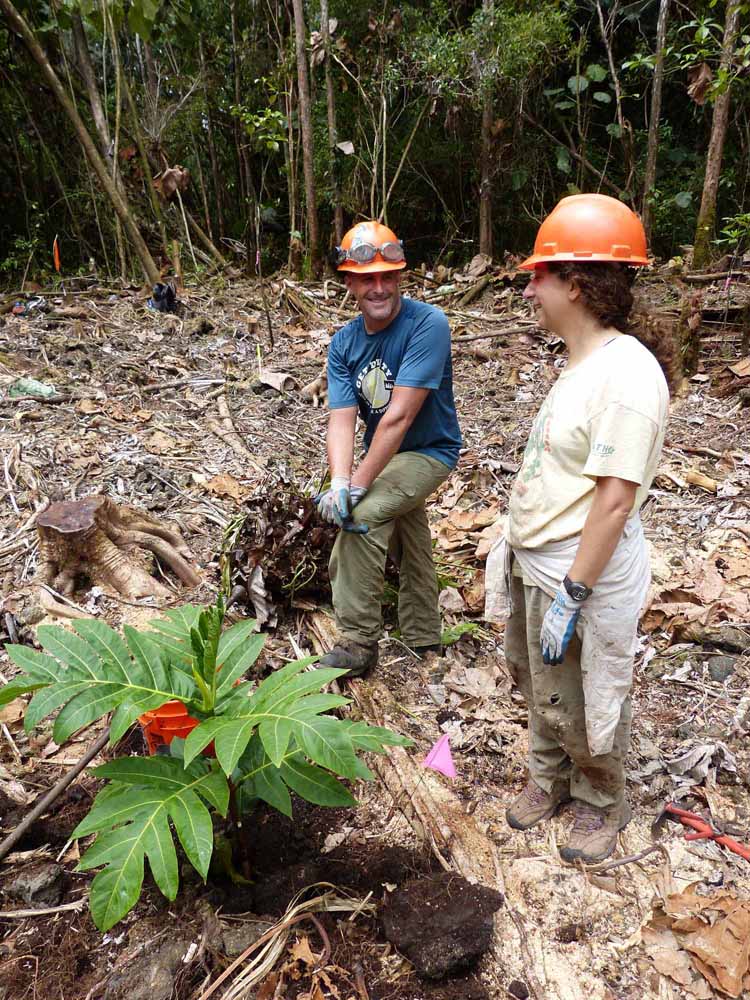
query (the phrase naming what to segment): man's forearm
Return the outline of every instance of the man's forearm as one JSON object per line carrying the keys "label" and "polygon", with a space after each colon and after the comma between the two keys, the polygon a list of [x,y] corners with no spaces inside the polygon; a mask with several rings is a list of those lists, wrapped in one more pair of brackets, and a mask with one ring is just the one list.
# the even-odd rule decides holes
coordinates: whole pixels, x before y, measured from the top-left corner
{"label": "man's forearm", "polygon": [[330,413],[327,435],[327,447],[328,461],[331,477],[339,477],[350,478],[354,459],[354,438],[356,423],[356,411],[343,410],[334,410]]}
{"label": "man's forearm", "polygon": [[407,415],[391,417],[387,412],[380,421],[366,456],[352,475],[352,485],[360,487],[369,488],[373,482],[397,452],[412,421]]}
{"label": "man's forearm", "polygon": [[616,481],[623,484],[623,488],[608,489],[597,486],[591,508],[585,522],[576,556],[568,574],[572,580],[593,588],[612,556],[620,540],[625,525],[631,512],[635,491],[635,484],[625,485],[625,481]]}

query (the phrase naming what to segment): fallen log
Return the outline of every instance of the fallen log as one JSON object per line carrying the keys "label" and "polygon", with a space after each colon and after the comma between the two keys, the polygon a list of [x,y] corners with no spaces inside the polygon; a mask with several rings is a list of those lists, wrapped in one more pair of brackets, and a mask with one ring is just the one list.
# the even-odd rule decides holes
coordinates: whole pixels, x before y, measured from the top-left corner
{"label": "fallen log", "polygon": [[32,809],[7,837],[0,843],[0,861],[6,856],[38,818],[44,814],[60,796],[63,792],[88,765],[106,745],[109,739],[110,731],[108,726],[72,768],[67,771],[50,790],[38,799]]}
{"label": "fallen log", "polygon": [[217,405],[221,423],[210,417],[205,424],[212,433],[231,447],[234,452],[257,472],[262,474],[264,471],[242,440],[235,427],[229,408],[226,397],[223,393],[218,396]]}
{"label": "fallen log", "polygon": [[[523,333],[529,333],[540,329],[533,323],[511,326],[504,329],[491,332],[485,332],[476,334],[460,335],[452,338],[451,342],[454,344],[459,343],[465,343],[487,339],[495,339],[502,338]],[[491,320],[496,323],[499,319],[488,316],[481,319]]]}
{"label": "fallen log", "polygon": [[457,304],[460,309],[467,306],[481,295],[485,288],[489,285],[492,276],[489,274],[485,274],[477,281],[462,295]]}

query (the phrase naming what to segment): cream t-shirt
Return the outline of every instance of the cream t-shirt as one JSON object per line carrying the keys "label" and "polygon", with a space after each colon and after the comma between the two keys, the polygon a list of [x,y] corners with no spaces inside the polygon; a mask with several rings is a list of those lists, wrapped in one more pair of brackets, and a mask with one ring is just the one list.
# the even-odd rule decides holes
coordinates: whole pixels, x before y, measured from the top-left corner
{"label": "cream t-shirt", "polygon": [[546,398],[536,418],[510,499],[507,539],[514,548],[536,548],[580,534],[592,503],[597,477],[616,477],[639,484],[631,514],[641,508],[657,469],[666,427],[670,395],[665,378],[654,355],[632,336],[622,334],[600,348],[571,370],[564,370]]}

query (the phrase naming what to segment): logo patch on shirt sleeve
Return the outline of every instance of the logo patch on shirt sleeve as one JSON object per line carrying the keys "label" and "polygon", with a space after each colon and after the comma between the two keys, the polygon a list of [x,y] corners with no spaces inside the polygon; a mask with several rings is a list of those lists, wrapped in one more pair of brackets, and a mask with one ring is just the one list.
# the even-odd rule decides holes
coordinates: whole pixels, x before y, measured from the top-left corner
{"label": "logo patch on shirt sleeve", "polygon": [[605,458],[611,456],[615,451],[615,446],[601,442],[595,442],[591,451],[592,455]]}

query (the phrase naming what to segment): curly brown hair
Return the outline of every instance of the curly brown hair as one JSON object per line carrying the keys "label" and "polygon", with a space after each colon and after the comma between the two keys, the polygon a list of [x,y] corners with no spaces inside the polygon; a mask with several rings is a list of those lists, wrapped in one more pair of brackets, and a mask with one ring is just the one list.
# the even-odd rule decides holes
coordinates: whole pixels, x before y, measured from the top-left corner
{"label": "curly brown hair", "polygon": [[677,342],[674,322],[664,317],[655,316],[636,304],[632,288],[636,273],[635,269],[624,264],[604,262],[571,262],[549,262],[548,269],[564,280],[574,280],[579,287],[582,301],[588,310],[605,326],[609,326],[635,337],[655,356],[663,371],[671,394],[679,387],[682,376],[681,362]]}

